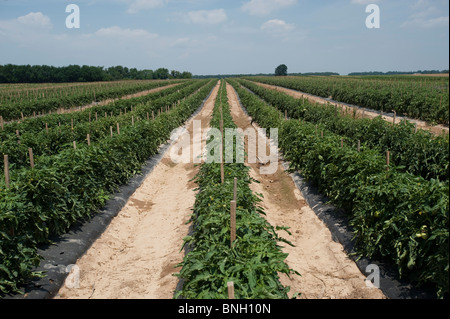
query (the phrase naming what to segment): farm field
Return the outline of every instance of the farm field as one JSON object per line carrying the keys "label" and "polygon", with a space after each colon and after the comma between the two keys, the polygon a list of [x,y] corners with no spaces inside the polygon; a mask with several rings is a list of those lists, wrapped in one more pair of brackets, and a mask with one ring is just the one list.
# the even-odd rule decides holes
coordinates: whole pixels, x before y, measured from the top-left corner
{"label": "farm field", "polygon": [[449,126],[449,80],[447,76],[435,77],[387,76],[348,76],[346,77],[285,77],[281,78],[265,77],[254,77],[253,80],[268,84],[274,84],[285,88],[292,89],[324,98],[331,98],[337,101],[387,113],[395,112],[400,116],[405,116],[410,119],[415,119]]}
{"label": "farm field", "polygon": [[[173,148],[185,137],[173,138],[171,147],[130,198],[105,231],[76,263],[81,272],[79,289],[62,286],[54,298],[185,299],[225,299],[229,297],[228,283],[233,281],[235,297],[241,299],[387,299],[387,292],[366,283],[366,276],[307,201],[290,174],[298,173],[338,210],[343,211],[353,232],[356,255],[389,263],[401,279],[421,288],[432,290],[436,299],[448,296],[448,223],[449,201],[448,189],[449,135],[429,131],[429,126],[448,125],[448,78],[400,77],[286,77],[246,77],[221,79],[155,81],[78,85],[6,86],[0,88],[0,146],[4,169],[0,174],[0,289],[3,294],[16,293],[35,275],[34,270],[42,260],[36,250],[97,213],[120,187],[141,171],[143,164],[180,129],[190,137],[189,162],[176,163]],[[276,173],[266,174],[261,168],[269,163],[260,158],[254,163],[249,160],[249,141],[241,134],[231,141],[217,141],[213,134],[197,134],[195,122],[200,123],[201,132],[238,128],[249,134],[258,134],[257,128],[277,129],[280,157],[276,159]],[[412,119],[392,122],[381,116],[368,116],[331,104],[314,103],[310,99],[285,93],[279,87],[289,88],[359,106],[376,111],[393,109]],[[236,160],[240,143],[244,144],[246,157],[244,163],[224,161],[227,148]],[[221,161],[195,163],[194,159],[208,151],[211,157],[220,155]],[[272,144],[258,141],[258,147],[270,152]],[[234,200],[235,224],[229,219]],[[427,126],[414,124],[413,119],[427,121]]]}

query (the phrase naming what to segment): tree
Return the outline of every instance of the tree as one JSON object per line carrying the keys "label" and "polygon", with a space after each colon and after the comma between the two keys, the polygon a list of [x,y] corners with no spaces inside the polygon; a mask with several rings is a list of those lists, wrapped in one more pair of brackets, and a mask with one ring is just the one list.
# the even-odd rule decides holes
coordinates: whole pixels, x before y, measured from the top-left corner
{"label": "tree", "polygon": [[164,79],[164,80],[169,78],[170,74],[168,69],[164,68],[158,68],[154,73],[154,79]]}
{"label": "tree", "polygon": [[287,76],[287,69],[288,69],[286,65],[284,64],[282,64],[278,66],[275,70],[275,76]]}
{"label": "tree", "polygon": [[192,73],[190,72],[184,71],[183,73],[182,71],[181,78],[184,79],[191,79],[192,77]]}

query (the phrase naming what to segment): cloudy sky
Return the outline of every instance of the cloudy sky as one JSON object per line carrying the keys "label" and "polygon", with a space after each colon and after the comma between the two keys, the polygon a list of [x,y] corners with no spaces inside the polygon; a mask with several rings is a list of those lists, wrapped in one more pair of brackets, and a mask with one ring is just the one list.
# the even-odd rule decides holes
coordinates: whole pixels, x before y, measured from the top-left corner
{"label": "cloudy sky", "polygon": [[[319,72],[330,71],[342,74],[360,71],[392,71],[441,70],[449,68],[449,0],[209,0],[0,0],[0,64],[21,64],[62,66],[73,64],[109,67],[119,65],[141,69],[154,69],[164,67],[170,70],[189,71],[196,75],[225,74],[273,73],[276,67],[284,62],[288,67],[288,72]],[[65,12],[68,4],[76,4],[80,10],[80,28],[67,29],[66,20],[70,13]],[[380,11],[380,28],[367,28],[366,19],[371,13],[365,12],[368,4],[377,4]]]}

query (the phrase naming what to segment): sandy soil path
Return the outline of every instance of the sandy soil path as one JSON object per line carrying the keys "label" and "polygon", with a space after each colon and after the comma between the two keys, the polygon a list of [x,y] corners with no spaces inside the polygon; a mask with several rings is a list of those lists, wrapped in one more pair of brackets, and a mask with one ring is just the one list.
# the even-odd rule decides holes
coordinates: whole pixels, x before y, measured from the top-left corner
{"label": "sandy soil path", "polygon": [[[132,196],[124,208],[112,222],[108,228],[77,263],[80,271],[79,288],[68,289],[65,285],[60,290],[56,299],[159,299],[172,299],[179,279],[172,275],[180,270],[173,267],[184,259],[184,251],[180,251],[184,237],[188,235],[189,227],[186,223],[190,217],[195,200],[195,184],[190,181],[198,172],[194,164],[175,163],[170,159],[170,148],[162,160]],[[200,112],[186,125],[186,129],[191,133],[193,129],[193,120],[201,120],[203,130],[208,127],[218,90],[218,85]]]}
{"label": "sandy soil path", "polygon": [[[325,104],[329,103],[333,105],[337,106],[341,108],[345,111],[349,112],[349,114],[353,114],[353,108],[341,103],[337,102],[331,102],[323,98],[315,96],[305,93],[281,87],[253,81],[254,83],[263,87],[285,93],[295,98],[305,98],[311,101],[316,103]],[[406,118],[407,120],[413,123],[417,123],[417,129],[427,130],[431,132],[436,135],[440,135],[444,133],[449,135],[449,128],[445,126],[441,125],[432,126],[423,121],[418,120],[414,119]],[[356,115],[357,117],[374,118],[380,115],[380,114],[376,112],[372,112],[366,109],[357,109]],[[383,119],[393,124],[394,120],[392,116],[383,115]],[[397,124],[401,122],[406,117],[396,117],[394,122]]]}
{"label": "sandy soil path", "polygon": [[[283,244],[284,251],[289,254],[287,261],[290,267],[300,272],[301,277],[293,275],[291,279],[282,274],[281,279],[282,284],[291,287],[290,297],[296,292],[302,292],[301,299],[385,299],[384,294],[377,288],[367,288],[365,281],[366,277],[362,274],[356,265],[346,254],[341,244],[333,241],[330,231],[309,206],[289,175],[283,168],[280,160],[277,172],[272,175],[265,175],[260,173],[259,164],[246,164],[251,166],[250,175],[261,183],[251,185],[253,191],[264,195],[264,200],[261,204],[267,214],[267,221],[274,226],[288,226],[292,235],[282,232],[280,235],[293,243],[295,247]],[[236,124],[244,130],[250,127],[250,118],[241,110],[235,91],[228,83],[227,88],[229,102],[231,106],[231,113]],[[254,127],[259,127],[253,123]]]}

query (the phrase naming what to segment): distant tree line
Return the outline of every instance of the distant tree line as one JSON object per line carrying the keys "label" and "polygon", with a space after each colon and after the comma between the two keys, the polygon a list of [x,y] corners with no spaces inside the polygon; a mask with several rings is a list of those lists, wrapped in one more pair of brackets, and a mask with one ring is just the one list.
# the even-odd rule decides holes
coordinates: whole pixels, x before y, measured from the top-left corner
{"label": "distant tree line", "polygon": [[416,74],[448,74],[450,70],[444,70],[440,71],[436,70],[421,70],[417,71],[413,71],[415,72],[410,71],[406,72],[397,71],[379,72],[375,71],[371,72],[356,72],[350,73],[347,75],[351,76],[355,76],[376,75],[395,75]]}
{"label": "distant tree line", "polygon": [[289,73],[290,76],[338,76],[341,74],[334,72],[311,72],[307,73]]}
{"label": "distant tree line", "polygon": [[[222,74],[214,75],[195,75],[192,77],[198,79],[217,78],[232,78],[241,77],[262,76],[274,76],[274,73],[260,73],[256,74],[236,74],[220,75]],[[340,74],[339,73],[329,72],[312,72],[310,73],[288,73],[289,76],[330,76],[335,75],[339,76]]]}
{"label": "distant tree line", "polygon": [[43,65],[16,65],[9,64],[5,65],[0,65],[0,83],[51,83],[78,82],[87,82],[106,81],[123,80],[127,79],[134,80],[167,79],[177,78],[176,79],[192,78],[192,73],[188,72],[181,72],[174,70],[170,71],[165,68],[160,68],[156,70],[138,70],[135,68],[129,68],[121,66],[104,67],[71,65],[62,67],[58,67]]}

